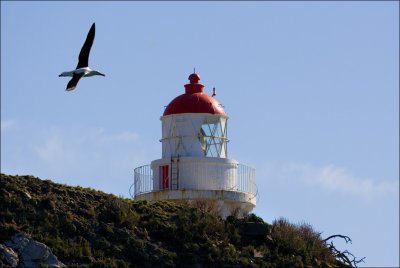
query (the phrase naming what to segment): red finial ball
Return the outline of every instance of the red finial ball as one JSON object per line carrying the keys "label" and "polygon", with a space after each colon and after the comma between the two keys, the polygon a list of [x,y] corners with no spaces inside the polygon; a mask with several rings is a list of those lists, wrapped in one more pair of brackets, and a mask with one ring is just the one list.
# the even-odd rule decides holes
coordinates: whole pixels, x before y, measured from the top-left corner
{"label": "red finial ball", "polygon": [[188,78],[191,84],[197,84],[200,79],[200,76],[198,74],[194,73],[192,74],[188,77]]}

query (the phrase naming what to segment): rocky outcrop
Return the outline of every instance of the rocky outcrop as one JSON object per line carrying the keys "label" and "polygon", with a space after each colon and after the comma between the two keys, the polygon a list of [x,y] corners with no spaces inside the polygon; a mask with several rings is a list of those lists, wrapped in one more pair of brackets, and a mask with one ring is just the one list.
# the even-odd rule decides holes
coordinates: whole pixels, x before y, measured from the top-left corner
{"label": "rocky outcrop", "polygon": [[0,244],[0,267],[6,266],[4,267],[10,267],[14,268],[18,266],[19,260],[18,254],[12,249],[5,246],[6,245]]}
{"label": "rocky outcrop", "polygon": [[8,241],[4,245],[0,244],[0,259],[6,267],[37,267],[42,264],[50,268],[58,268],[67,267],[63,263],[58,260],[49,247],[42,243],[36,241],[27,235],[22,233],[17,233]]}

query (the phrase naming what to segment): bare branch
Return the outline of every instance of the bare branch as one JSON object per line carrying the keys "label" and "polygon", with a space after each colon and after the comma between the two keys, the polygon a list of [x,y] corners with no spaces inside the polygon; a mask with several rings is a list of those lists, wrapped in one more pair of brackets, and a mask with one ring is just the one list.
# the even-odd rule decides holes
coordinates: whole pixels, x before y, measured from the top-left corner
{"label": "bare branch", "polygon": [[330,236],[322,241],[326,242],[331,239],[334,238],[338,237],[342,238],[347,242],[345,243],[350,243],[348,242],[352,243],[352,239],[351,241],[350,237],[343,235],[338,234]]}
{"label": "bare branch", "polygon": [[[364,257],[359,260],[357,260],[355,256],[347,250],[341,251],[339,250],[334,246],[332,241],[330,241],[330,243],[326,245],[328,248],[332,253],[335,258],[341,262],[352,267],[357,267],[357,263],[364,262],[365,257]],[[338,234],[336,235],[332,235],[322,241],[326,242],[326,244],[328,240],[338,237],[344,239],[346,243],[352,243],[352,240],[348,236]]]}

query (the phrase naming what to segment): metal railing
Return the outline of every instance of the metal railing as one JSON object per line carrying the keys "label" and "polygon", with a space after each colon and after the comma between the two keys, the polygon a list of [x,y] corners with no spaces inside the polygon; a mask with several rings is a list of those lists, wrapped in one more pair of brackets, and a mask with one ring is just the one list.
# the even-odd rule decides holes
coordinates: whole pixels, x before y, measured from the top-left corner
{"label": "metal railing", "polygon": [[[134,182],[130,188],[129,192],[132,198],[138,195],[150,192],[156,191],[160,191],[160,189],[154,189],[153,177],[153,173],[150,165],[144,165],[134,169]],[[230,190],[240,192],[249,193],[256,196],[258,192],[255,181],[255,169],[251,167],[242,164],[238,164],[236,171],[236,179],[234,187],[224,190]],[[209,178],[204,178],[202,179],[206,180]],[[215,190],[221,190],[221,188],[216,189]],[[177,188],[181,190],[181,187]],[[133,187],[133,193],[131,192]],[[201,190],[200,188],[195,190]],[[185,163],[180,163],[181,165]],[[193,163],[191,163],[192,168]],[[187,190],[191,190],[186,188],[185,188]]]}
{"label": "metal railing", "polygon": [[[144,165],[134,169],[134,183],[131,187],[130,189],[130,193],[132,197],[136,196],[137,195],[153,191],[153,174],[150,165]],[[134,192],[133,196],[132,196],[131,189],[133,185]]]}
{"label": "metal railing", "polygon": [[257,189],[255,179],[256,176],[254,168],[242,164],[238,164],[237,173],[237,177],[236,175],[237,181],[237,190],[240,192],[245,192],[253,194],[254,194],[255,197],[257,194]]}

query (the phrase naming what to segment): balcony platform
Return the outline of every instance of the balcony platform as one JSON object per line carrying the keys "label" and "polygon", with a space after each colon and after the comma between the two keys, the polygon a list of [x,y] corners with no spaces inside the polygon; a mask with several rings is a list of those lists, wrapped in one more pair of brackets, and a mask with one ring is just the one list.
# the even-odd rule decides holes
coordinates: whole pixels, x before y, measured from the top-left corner
{"label": "balcony platform", "polygon": [[[161,200],[180,201],[184,200],[189,202],[206,201],[211,204],[218,205],[223,217],[231,215],[233,211],[238,210],[243,213],[248,213],[255,207],[257,199],[257,188],[255,182],[255,169],[239,163],[231,159],[223,159],[204,157],[182,157],[178,160],[165,158],[153,161],[151,165],[147,165],[136,168],[134,172],[134,184],[132,185],[133,191],[130,195],[136,200],[141,200],[154,201]],[[168,175],[167,183],[162,183],[161,173],[157,171],[162,167],[168,166],[171,169],[175,165],[178,170],[176,183],[172,183],[174,178]]]}

